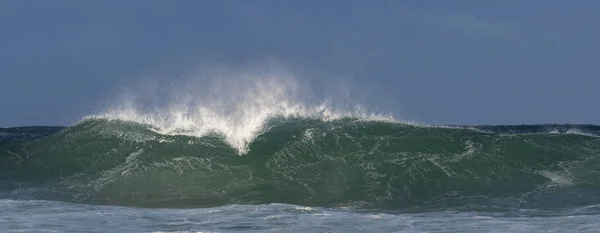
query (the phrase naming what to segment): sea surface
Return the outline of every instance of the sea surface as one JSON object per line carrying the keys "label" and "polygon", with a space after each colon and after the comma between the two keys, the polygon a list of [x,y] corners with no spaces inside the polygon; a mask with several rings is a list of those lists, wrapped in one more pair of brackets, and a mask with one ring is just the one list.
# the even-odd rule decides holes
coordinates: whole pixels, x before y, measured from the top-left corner
{"label": "sea surface", "polygon": [[199,131],[184,127],[167,129],[151,122],[121,117],[91,116],[70,127],[21,127],[0,129],[0,232],[600,232],[600,125],[520,125],[472,126],[420,125],[380,119],[353,117],[326,118],[298,116],[270,117],[256,127],[235,130],[213,123],[212,130]]}

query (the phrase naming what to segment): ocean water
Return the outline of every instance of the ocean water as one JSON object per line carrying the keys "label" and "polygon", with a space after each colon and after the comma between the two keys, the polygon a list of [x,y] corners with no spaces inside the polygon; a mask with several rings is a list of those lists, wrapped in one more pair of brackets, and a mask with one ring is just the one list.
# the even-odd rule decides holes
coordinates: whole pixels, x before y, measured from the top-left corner
{"label": "ocean water", "polygon": [[598,232],[600,225],[597,214],[588,213],[598,210],[590,210],[599,207],[591,207],[568,212],[537,216],[530,213],[519,213],[507,214],[445,211],[407,214],[375,213],[359,212],[350,210],[306,207],[282,204],[250,205],[231,205],[211,208],[189,209],[151,209],[113,206],[101,206],[50,201],[17,201],[3,200],[0,205],[0,230],[4,232]]}
{"label": "ocean water", "polygon": [[[68,127],[21,127],[0,129],[0,232],[600,232],[600,125],[501,125],[467,126],[430,125],[400,121],[386,115],[373,114],[360,107],[332,107],[331,103],[310,100],[303,88],[278,73],[270,78],[218,79],[214,83],[174,88],[171,99],[148,104],[145,98],[117,101],[117,105],[98,114],[88,116]],[[149,99],[160,99],[151,94]]]}
{"label": "ocean water", "polygon": [[451,126],[416,125],[380,119],[285,117],[267,119],[261,131],[241,144],[217,131],[200,136],[194,131],[179,129],[167,132],[155,125],[116,118],[88,117],[72,127],[21,127],[0,130],[0,232],[326,232],[600,232],[600,127],[592,125]]}

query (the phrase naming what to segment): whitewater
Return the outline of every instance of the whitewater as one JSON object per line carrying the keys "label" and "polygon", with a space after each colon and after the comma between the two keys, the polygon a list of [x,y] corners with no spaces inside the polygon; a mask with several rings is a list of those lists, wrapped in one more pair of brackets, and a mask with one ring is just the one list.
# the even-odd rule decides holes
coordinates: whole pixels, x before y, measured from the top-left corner
{"label": "whitewater", "polygon": [[398,119],[389,114],[381,114],[345,98],[328,98],[324,95],[316,95],[292,73],[272,67],[268,69],[217,69],[180,83],[142,88],[138,86],[112,101],[103,111],[83,117],[79,122],[67,127],[21,127],[0,129],[0,232],[11,232],[347,232],[598,232],[600,211],[600,126],[555,124],[462,126],[430,125]]}

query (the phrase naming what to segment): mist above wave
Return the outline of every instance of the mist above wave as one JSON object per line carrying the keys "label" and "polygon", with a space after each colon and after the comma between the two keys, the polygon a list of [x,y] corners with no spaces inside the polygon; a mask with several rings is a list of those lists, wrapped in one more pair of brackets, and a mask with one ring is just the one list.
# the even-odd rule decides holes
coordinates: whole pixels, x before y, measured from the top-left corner
{"label": "mist above wave", "polygon": [[[350,118],[385,121],[395,121],[391,115],[387,115],[370,113],[365,107],[354,103],[347,95],[343,99],[344,104],[334,103],[323,96],[318,97],[311,86],[293,73],[281,67],[267,66],[235,69],[226,67],[208,69],[192,75],[183,82],[163,84],[146,82],[134,91],[130,90],[125,92],[107,109],[101,113],[85,117],[121,120],[151,125],[157,133],[173,135],[204,136],[211,134],[217,134],[223,136],[226,142],[242,154],[247,152],[249,143],[257,137],[265,128],[268,121],[274,118],[309,118],[327,121],[343,118]],[[333,96],[336,92],[336,86],[331,86],[328,95]],[[340,100],[339,95],[333,99]]]}

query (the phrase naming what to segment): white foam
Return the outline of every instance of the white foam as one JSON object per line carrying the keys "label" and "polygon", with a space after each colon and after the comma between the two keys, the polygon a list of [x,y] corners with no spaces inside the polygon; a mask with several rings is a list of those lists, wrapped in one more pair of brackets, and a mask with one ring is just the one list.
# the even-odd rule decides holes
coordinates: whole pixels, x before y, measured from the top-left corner
{"label": "white foam", "polygon": [[554,184],[559,185],[570,185],[573,183],[571,179],[565,175],[557,172],[546,171],[542,171],[539,173],[548,179]]}
{"label": "white foam", "polygon": [[595,135],[589,133],[583,132],[577,129],[570,129],[565,132],[568,134],[578,135],[585,136],[593,137],[597,137],[599,136]]}
{"label": "white foam", "polygon": [[313,211],[314,209],[310,207],[300,206],[293,208],[297,210],[308,211]]}
{"label": "white foam", "polygon": [[[99,114],[86,117],[128,121],[151,125],[157,133],[171,135],[183,135],[200,137],[212,134],[222,135],[226,141],[242,155],[248,151],[248,144],[260,134],[269,120],[275,118],[314,118],[326,121],[349,117],[366,120],[395,121],[393,117],[377,114],[370,114],[363,108],[357,105],[351,108],[334,107],[326,101],[315,101],[308,88],[301,85],[297,78],[284,70],[270,69],[266,70],[248,70],[224,72],[211,73],[211,78],[194,78],[180,86],[168,91],[168,100],[164,103],[160,102],[150,103],[150,107],[143,105],[149,100],[139,96],[148,96],[148,93],[138,94],[127,93],[129,97],[119,99],[117,105]],[[150,99],[158,97],[150,95]]]}

